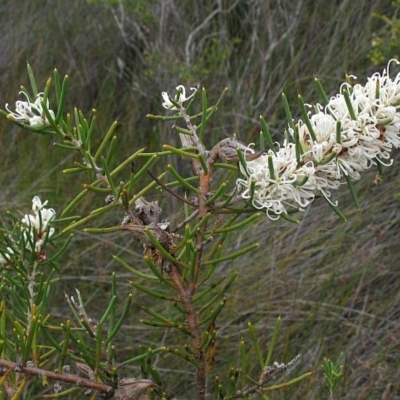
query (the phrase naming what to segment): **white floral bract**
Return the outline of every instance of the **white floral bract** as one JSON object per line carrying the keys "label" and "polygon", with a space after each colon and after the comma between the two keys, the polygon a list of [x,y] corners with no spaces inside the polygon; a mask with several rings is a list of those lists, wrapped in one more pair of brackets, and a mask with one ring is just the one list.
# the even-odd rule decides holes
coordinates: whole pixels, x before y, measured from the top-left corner
{"label": "white floral bract", "polygon": [[[237,186],[243,198],[250,199],[255,208],[265,209],[270,218],[277,219],[283,213],[287,213],[288,207],[303,209],[314,200],[316,194],[320,193],[330,202],[331,190],[336,189],[348,179],[359,180],[363,171],[378,163],[386,165],[391,164],[390,154],[392,149],[400,147],[400,73],[392,80],[389,74],[391,63],[400,64],[395,60],[391,60],[384,72],[373,74],[367,81],[365,85],[344,83],[340,89],[340,93],[330,99],[325,107],[319,104],[313,107],[314,113],[309,112],[308,115],[314,136],[310,132],[305,121],[299,120],[297,124],[301,154],[299,163],[296,158],[295,143],[286,142],[276,152],[269,150],[267,154],[246,163],[246,168],[239,166],[245,178],[237,180]],[[340,122],[340,139],[337,138],[337,126]],[[346,103],[347,95],[351,106]]]}
{"label": "white floral bract", "polygon": [[[11,111],[8,107],[8,102],[5,106],[6,110],[9,112],[8,116],[13,120],[21,123],[28,124],[33,127],[39,127],[51,125],[46,117],[43,109],[42,102],[44,97],[44,93],[38,93],[34,102],[31,102],[28,96],[25,92],[21,91],[20,94],[22,94],[26,97],[27,101],[16,101],[15,106],[15,111]],[[46,106],[53,120],[55,119],[55,115],[53,111],[49,109],[49,101],[47,98],[46,102]]]}
{"label": "white floral bract", "polygon": [[21,221],[26,230],[25,231],[25,240],[28,247],[32,247],[30,243],[34,244],[34,249],[30,248],[38,253],[40,252],[46,240],[52,236],[55,231],[53,227],[49,226],[54,219],[56,214],[54,210],[46,208],[48,201],[42,203],[39,197],[35,196],[32,201],[32,214],[25,214]]}
{"label": "white floral bract", "polygon": [[193,87],[189,88],[192,92],[191,96],[186,97],[186,88],[182,85],[180,85],[176,87],[177,93],[173,99],[172,98],[173,102],[172,103],[171,98],[167,92],[162,92],[162,96],[164,101],[162,104],[163,107],[170,110],[176,110],[178,109],[174,103],[178,104],[182,107],[183,103],[187,101],[193,97],[197,91],[197,88]]}

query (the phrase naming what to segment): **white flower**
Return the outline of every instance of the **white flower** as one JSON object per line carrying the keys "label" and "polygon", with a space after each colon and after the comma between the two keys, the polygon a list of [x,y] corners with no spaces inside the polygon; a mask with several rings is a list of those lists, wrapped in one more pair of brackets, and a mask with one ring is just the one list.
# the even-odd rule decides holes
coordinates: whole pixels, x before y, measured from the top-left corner
{"label": "white flower", "polygon": [[[378,163],[386,165],[391,163],[390,154],[392,148],[400,148],[400,73],[392,80],[389,75],[389,68],[392,63],[400,64],[392,59],[382,74],[376,73],[369,78],[364,86],[359,84],[352,86],[346,83],[341,86],[340,93],[330,99],[325,108],[318,103],[314,108],[315,114],[309,113],[307,124],[301,120],[297,122],[298,140],[301,155],[296,157],[296,143],[285,142],[275,154],[271,149],[267,155],[246,163],[246,168],[240,167],[245,179],[238,179],[237,184],[243,198],[251,200],[254,207],[265,209],[271,218],[278,218],[280,214],[288,212],[287,206],[303,208],[313,201],[315,196],[319,191],[330,203],[331,190],[336,189],[348,179],[359,180],[363,171]],[[336,133],[340,125],[340,136]],[[289,132],[294,137],[293,128]]]}
{"label": "white flower", "polygon": [[14,252],[12,248],[8,247],[4,250],[5,251],[0,252],[0,265],[4,265],[5,264],[9,261],[10,261],[12,255],[14,255]]}
{"label": "white flower", "polygon": [[247,175],[248,179],[237,179],[237,185],[242,193],[242,197],[251,200],[254,207],[260,209],[266,209],[271,219],[277,219],[281,213],[287,213],[287,207],[306,207],[314,198],[315,186],[314,171],[314,167],[312,163],[308,163],[299,168],[297,166],[294,143],[285,143],[275,154],[272,150],[256,159],[247,163],[247,167],[246,171],[240,164],[241,172]]}
{"label": "white flower", "polygon": [[[51,125],[45,115],[42,104],[43,98],[45,94],[41,93],[38,94],[35,101],[31,102],[28,96],[25,92],[21,91],[20,94],[22,94],[26,97],[27,101],[16,101],[15,106],[15,111],[11,111],[8,107],[8,102],[5,106],[6,110],[9,112],[8,117],[15,121],[29,125],[35,127],[47,126]],[[46,106],[52,118],[55,119],[55,115],[53,111],[49,109],[49,102],[47,98],[46,102]]]}
{"label": "white flower", "polygon": [[55,231],[54,228],[49,226],[54,219],[56,214],[54,210],[45,208],[48,202],[46,200],[43,204],[39,197],[35,196],[32,201],[32,214],[25,214],[21,221],[26,230],[25,231],[25,240],[28,247],[30,243],[34,243],[34,250],[39,253],[45,241],[53,235]]}
{"label": "white flower", "polygon": [[[170,110],[176,110],[178,109],[174,103],[175,103],[179,104],[182,108],[183,103],[187,101],[193,97],[197,91],[197,88],[193,87],[189,88],[193,92],[190,96],[186,97],[186,90],[184,86],[180,85],[176,87],[177,93],[173,99],[172,99],[167,92],[162,92],[162,96],[164,101],[162,104],[163,107]],[[173,101],[172,103],[171,98]]]}

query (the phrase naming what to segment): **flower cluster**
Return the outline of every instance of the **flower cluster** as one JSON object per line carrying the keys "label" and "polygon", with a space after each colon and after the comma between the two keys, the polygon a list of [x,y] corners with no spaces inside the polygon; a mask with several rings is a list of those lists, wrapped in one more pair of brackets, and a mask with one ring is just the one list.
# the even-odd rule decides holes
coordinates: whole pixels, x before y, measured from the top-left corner
{"label": "flower cluster", "polygon": [[48,202],[46,200],[43,204],[39,197],[35,196],[32,201],[32,214],[25,214],[21,221],[24,229],[24,236],[27,247],[31,250],[40,253],[46,240],[54,235],[54,228],[50,226],[55,217],[55,210],[45,208]]}
{"label": "flower cluster", "polygon": [[[22,94],[26,97],[27,101],[16,101],[15,106],[15,111],[11,111],[8,107],[8,102],[5,106],[6,110],[9,112],[8,117],[12,120],[21,123],[28,124],[33,127],[40,128],[38,127],[49,126],[50,124],[45,114],[42,103],[44,99],[44,93],[38,93],[34,102],[30,101],[29,97],[25,92],[21,91],[20,94]],[[55,115],[53,111],[49,109],[49,101],[50,100],[46,99],[46,107],[48,110],[51,117],[55,120]]]}
{"label": "flower cluster", "polygon": [[0,251],[0,266],[2,266],[10,261],[11,258],[14,254],[14,250],[10,247],[8,247],[4,250]]}
{"label": "flower cluster", "polygon": [[176,110],[178,109],[176,105],[182,106],[184,102],[188,101],[189,100],[194,96],[197,91],[197,88],[193,87],[189,88],[192,92],[191,96],[186,97],[186,90],[184,86],[180,85],[176,87],[177,93],[173,99],[171,101],[171,98],[167,92],[162,92],[162,96],[164,101],[162,104],[163,107],[169,110]]}
{"label": "flower cluster", "polygon": [[309,112],[305,121],[299,120],[296,126],[296,132],[289,130],[295,142],[285,141],[277,150],[271,149],[259,158],[247,162],[245,167],[241,165],[241,171],[246,178],[237,180],[237,186],[243,198],[251,200],[254,208],[265,209],[270,218],[276,219],[291,208],[304,208],[314,200],[316,194],[320,194],[333,204],[331,198],[331,189],[337,189],[340,184],[359,179],[360,173],[374,165],[391,163],[390,154],[392,148],[400,148],[400,114],[398,110],[400,106],[400,72],[394,79],[390,78],[389,70],[391,63],[400,64],[396,60],[392,60],[382,74],[376,73],[369,78],[364,86],[359,84],[353,86],[345,82],[340,89],[340,93],[330,99],[325,106],[318,104],[313,107],[314,113]]}

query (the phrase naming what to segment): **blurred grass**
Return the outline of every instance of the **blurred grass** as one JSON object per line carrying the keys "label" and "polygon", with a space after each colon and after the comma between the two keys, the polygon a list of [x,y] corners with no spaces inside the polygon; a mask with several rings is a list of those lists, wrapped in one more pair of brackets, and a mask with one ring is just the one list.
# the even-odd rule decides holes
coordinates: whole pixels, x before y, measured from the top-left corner
{"label": "blurred grass", "polygon": [[[357,75],[360,82],[377,68],[368,62],[372,32],[381,21],[371,19],[371,11],[382,13],[390,10],[390,1],[370,0],[366,2],[309,0],[271,2],[256,0],[184,2],[146,0],[113,2],[99,1],[38,1],[4,0],[0,5],[0,103],[14,103],[20,84],[27,85],[26,62],[30,62],[42,86],[55,67],[71,76],[69,106],[76,105],[88,114],[93,107],[99,110],[98,138],[102,136],[114,119],[119,119],[120,159],[144,145],[153,150],[162,143],[175,140],[169,126],[146,120],[145,114],[160,112],[161,91],[174,89],[180,83],[191,85],[198,81],[205,86],[213,102],[226,85],[230,90],[217,118],[210,124],[206,139],[208,145],[233,133],[245,141],[257,141],[259,114],[265,115],[276,140],[281,140],[284,115],[279,98],[284,90],[293,105],[299,92],[307,102],[319,101],[312,83],[314,75],[321,79],[328,94],[336,92],[345,72]],[[236,268],[240,275],[219,323],[220,338],[216,344],[221,353],[215,373],[223,374],[238,361],[238,344],[249,320],[256,326],[266,348],[277,316],[282,316],[282,332],[274,360],[287,362],[300,352],[304,355],[292,375],[320,367],[323,357],[335,359],[342,350],[345,355],[345,374],[336,397],[343,399],[384,399],[400,399],[399,367],[400,283],[397,272],[399,252],[399,203],[392,198],[400,186],[397,162],[386,170],[383,183],[373,186],[374,170],[357,184],[362,202],[362,209],[356,212],[344,187],[337,196],[349,220],[348,224],[341,223],[322,200],[317,201],[305,214],[299,226],[264,220],[229,243],[232,249],[256,237],[262,245],[259,251],[220,268],[221,274]],[[83,182],[63,176],[58,172],[73,161],[47,139],[23,132],[0,119],[2,170],[0,177],[0,214],[10,208],[28,209],[32,196],[37,194],[49,199],[52,207],[61,209],[80,188]],[[71,293],[78,285],[95,317],[101,316],[103,298],[108,289],[110,271],[117,267],[123,292],[132,290],[126,282],[131,278],[111,262],[110,253],[117,254],[137,267],[141,261],[141,250],[127,237],[94,237],[78,233],[62,269],[65,274],[59,289]],[[120,339],[119,353],[130,356],[139,342],[148,347],[179,340],[175,332],[164,333],[136,323],[143,313],[138,306],[150,300],[135,293],[135,307]],[[192,375],[170,355],[157,360],[172,391],[181,396],[190,389]],[[275,399],[324,399],[328,397],[319,370],[310,381],[270,396]],[[65,314],[63,299],[55,299],[54,315]],[[180,372],[181,380],[176,380],[176,371]]]}
{"label": "blurred grass", "polygon": [[[302,361],[296,372],[319,367],[323,357],[336,358],[342,350],[346,357],[344,381],[340,383],[341,392],[338,398],[355,399],[376,399],[381,397],[387,387],[391,386],[391,398],[397,398],[400,388],[396,378],[399,365],[397,331],[399,324],[398,316],[400,283],[397,278],[399,213],[397,202],[392,199],[400,183],[394,166],[385,176],[385,183],[379,186],[372,185],[374,173],[369,173],[359,191],[362,202],[362,210],[354,211],[346,190],[341,190],[340,202],[342,209],[349,218],[349,223],[343,223],[333,216],[324,202],[316,202],[298,227],[278,223],[267,227],[262,223],[254,230],[243,234],[243,243],[256,236],[263,246],[268,248],[267,252],[236,263],[235,267],[249,272],[235,287],[231,316],[236,316],[234,327],[226,326],[225,335],[235,343],[246,330],[246,320],[257,322],[258,331],[267,331],[266,344],[271,333],[273,320],[281,315],[284,339],[280,344],[276,357],[288,360],[298,352],[303,354]],[[303,392],[297,388],[291,393],[279,398],[328,398],[322,391],[314,391],[321,383],[321,376],[317,374],[309,392]],[[264,274],[260,267],[265,264]]]}

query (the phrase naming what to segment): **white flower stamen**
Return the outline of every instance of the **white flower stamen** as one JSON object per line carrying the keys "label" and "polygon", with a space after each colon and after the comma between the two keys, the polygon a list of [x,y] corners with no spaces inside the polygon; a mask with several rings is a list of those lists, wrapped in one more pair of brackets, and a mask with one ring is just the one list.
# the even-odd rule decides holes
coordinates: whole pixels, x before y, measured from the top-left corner
{"label": "white flower stamen", "polygon": [[[28,96],[25,92],[21,91],[20,94],[22,94],[26,97],[27,101],[16,101],[15,106],[15,111],[11,111],[8,106],[8,102],[5,106],[6,110],[9,112],[8,117],[13,120],[20,123],[28,124],[33,127],[49,126],[50,124],[45,114],[43,109],[42,102],[44,97],[44,93],[38,93],[35,101],[31,102]],[[49,101],[47,98],[46,102],[46,106],[52,118],[55,119],[55,115],[53,111],[49,109]]]}
{"label": "white flower stamen", "polygon": [[162,96],[164,101],[162,104],[163,107],[169,110],[178,110],[177,103],[181,108],[183,105],[183,103],[189,100],[194,96],[197,91],[197,88],[193,87],[189,88],[192,92],[192,94],[187,97],[186,94],[186,88],[182,85],[180,85],[176,87],[177,93],[174,98],[170,97],[168,93],[166,92],[162,92]]}

